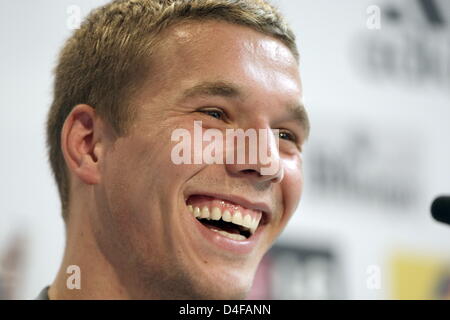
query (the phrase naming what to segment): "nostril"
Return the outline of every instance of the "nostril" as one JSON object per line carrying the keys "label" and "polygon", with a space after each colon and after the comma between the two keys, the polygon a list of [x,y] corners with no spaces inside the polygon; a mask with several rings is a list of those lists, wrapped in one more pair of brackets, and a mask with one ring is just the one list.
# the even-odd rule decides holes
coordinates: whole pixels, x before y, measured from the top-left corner
{"label": "nostril", "polygon": [[247,169],[240,171],[245,174],[255,174],[259,176],[261,174],[255,170],[251,169]]}

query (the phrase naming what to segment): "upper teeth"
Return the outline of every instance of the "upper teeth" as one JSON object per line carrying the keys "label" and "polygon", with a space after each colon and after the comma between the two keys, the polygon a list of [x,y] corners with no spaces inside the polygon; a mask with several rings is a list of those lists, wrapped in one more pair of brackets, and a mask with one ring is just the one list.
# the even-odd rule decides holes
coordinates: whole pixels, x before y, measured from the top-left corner
{"label": "upper teeth", "polygon": [[233,216],[230,211],[225,209],[222,213],[220,208],[214,206],[211,210],[206,206],[202,208],[198,207],[193,207],[192,205],[188,205],[189,211],[193,214],[195,218],[202,219],[215,220],[219,220],[221,219],[226,222],[230,222],[237,225],[242,226],[249,229],[252,235],[255,232],[259,224],[260,218],[253,218],[248,214],[243,216],[240,211],[235,211]]}

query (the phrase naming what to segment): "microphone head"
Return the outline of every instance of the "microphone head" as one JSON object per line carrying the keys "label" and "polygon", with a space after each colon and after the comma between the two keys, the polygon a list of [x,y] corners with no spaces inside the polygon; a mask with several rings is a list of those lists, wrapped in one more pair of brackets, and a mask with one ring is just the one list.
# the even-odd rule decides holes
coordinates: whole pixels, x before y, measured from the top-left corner
{"label": "microphone head", "polygon": [[440,222],[450,224],[450,196],[443,196],[436,198],[433,202],[431,208],[431,212],[434,219]]}

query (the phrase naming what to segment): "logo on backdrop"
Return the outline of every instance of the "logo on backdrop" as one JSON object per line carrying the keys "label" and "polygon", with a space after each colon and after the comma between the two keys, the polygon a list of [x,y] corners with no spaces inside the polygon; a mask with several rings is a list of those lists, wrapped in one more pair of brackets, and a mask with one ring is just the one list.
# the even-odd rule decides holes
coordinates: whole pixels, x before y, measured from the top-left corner
{"label": "logo on backdrop", "polygon": [[[398,209],[402,212],[415,206],[421,193],[421,177],[419,176],[421,160],[418,146],[420,138],[415,136],[408,130],[393,132],[398,129],[359,127],[348,125],[346,130],[332,130],[340,133],[333,136],[316,136],[317,143],[309,149],[306,155],[307,164],[305,163],[307,178],[306,185],[310,185],[312,197],[319,196],[321,200],[329,198],[338,199],[353,203],[357,202],[365,206]],[[338,128],[346,127],[342,125]],[[331,124],[327,127],[332,128]]]}
{"label": "logo on backdrop", "polygon": [[[355,45],[360,46],[358,61],[361,63],[363,74],[375,80],[388,80],[403,83],[408,85],[431,84],[447,92],[450,85],[450,5],[449,1],[427,0],[409,0],[398,2],[385,1],[376,8],[380,8],[379,28],[367,28],[359,35]],[[368,9],[368,22],[376,12]]]}

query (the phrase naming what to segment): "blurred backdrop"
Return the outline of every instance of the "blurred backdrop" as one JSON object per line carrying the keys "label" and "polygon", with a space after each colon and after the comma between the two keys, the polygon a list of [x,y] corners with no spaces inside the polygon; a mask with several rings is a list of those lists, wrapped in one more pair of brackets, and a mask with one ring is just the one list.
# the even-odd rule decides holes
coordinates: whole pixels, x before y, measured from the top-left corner
{"label": "blurred backdrop", "polygon": [[[250,298],[275,299],[450,299],[450,227],[432,221],[429,212],[431,201],[439,194],[450,194],[450,2],[445,0],[339,0],[279,0],[274,2],[288,18],[298,37],[306,105],[312,122],[312,133],[304,153],[305,192],[298,210],[280,239],[261,263]],[[44,125],[51,98],[52,72],[59,49],[78,23],[91,9],[107,2],[98,0],[18,0],[0,2],[0,139],[2,154],[0,163],[0,299],[33,299],[44,286],[51,283],[61,261],[64,245],[64,228],[59,209],[59,200],[47,161]]]}

